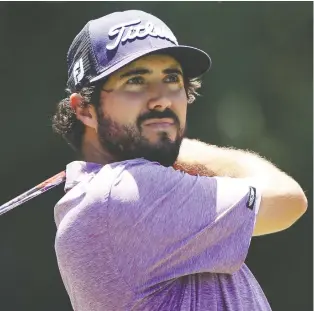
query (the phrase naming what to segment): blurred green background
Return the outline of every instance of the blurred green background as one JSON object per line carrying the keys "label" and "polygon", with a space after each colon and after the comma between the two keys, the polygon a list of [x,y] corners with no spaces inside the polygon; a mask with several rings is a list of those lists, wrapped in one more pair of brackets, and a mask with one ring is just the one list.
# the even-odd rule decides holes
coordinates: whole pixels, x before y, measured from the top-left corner
{"label": "blurred green background", "polygon": [[[203,79],[202,96],[190,107],[188,121],[189,130],[188,135],[214,144],[254,150],[269,159],[298,180],[308,195],[309,207],[306,215],[291,228],[280,233],[256,238],[252,240],[247,262],[266,294],[274,311],[303,311],[312,310],[313,243],[312,224],[313,168],[312,164],[313,138],[313,2],[294,2],[72,2],[0,2],[0,36],[1,134],[1,183],[0,202],[3,203],[65,168],[66,164],[74,159],[74,155],[62,140],[52,133],[50,120],[57,102],[65,96],[64,89],[67,76],[66,55],[68,48],[74,37],[89,20],[118,10],[141,9],[156,15],[165,21],[174,32],[180,43],[202,48],[211,55],[213,63],[212,70]],[[54,238],[56,230],[53,218],[53,206],[64,192],[61,186],[0,217],[0,311],[21,311],[70,311],[71,307],[59,274],[54,251]]]}

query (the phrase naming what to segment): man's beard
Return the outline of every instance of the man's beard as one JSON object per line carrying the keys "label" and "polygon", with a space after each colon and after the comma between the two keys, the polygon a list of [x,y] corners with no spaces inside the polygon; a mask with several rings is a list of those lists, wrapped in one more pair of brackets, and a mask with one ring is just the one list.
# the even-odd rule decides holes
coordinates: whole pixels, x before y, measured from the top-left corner
{"label": "man's beard", "polygon": [[[156,111],[152,111],[138,118],[136,125],[121,125],[114,121],[109,117],[103,114],[99,107],[97,110],[98,124],[98,137],[101,144],[113,157],[117,161],[121,161],[139,158],[143,158],[153,162],[157,162],[166,167],[171,166],[174,164],[178,156],[180,147],[183,139],[185,130],[180,128],[177,116],[169,109],[162,112]],[[142,136],[140,124],[141,125],[143,121],[154,118],[172,118],[174,121],[177,128],[177,134],[174,142],[170,139],[167,132],[160,132],[159,137],[159,141],[156,143],[151,143],[146,137]]]}

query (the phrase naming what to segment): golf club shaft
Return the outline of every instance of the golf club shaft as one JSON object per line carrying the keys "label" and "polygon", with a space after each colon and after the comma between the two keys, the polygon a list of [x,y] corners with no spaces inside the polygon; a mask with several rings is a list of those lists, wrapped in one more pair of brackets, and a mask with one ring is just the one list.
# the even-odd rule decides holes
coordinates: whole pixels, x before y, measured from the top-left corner
{"label": "golf club shaft", "polygon": [[47,191],[57,186],[65,181],[66,174],[64,170],[46,180],[41,183],[18,196],[4,204],[0,206],[0,215],[1,215],[26,202]]}

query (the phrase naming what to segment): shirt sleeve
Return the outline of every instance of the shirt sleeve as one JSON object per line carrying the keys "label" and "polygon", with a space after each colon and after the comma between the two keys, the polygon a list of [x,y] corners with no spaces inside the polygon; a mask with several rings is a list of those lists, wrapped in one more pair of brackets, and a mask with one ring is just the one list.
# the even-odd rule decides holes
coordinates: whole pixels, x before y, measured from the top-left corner
{"label": "shirt sleeve", "polygon": [[260,201],[260,195],[255,187],[250,186],[246,181],[234,178],[193,176],[153,163],[146,162],[145,164],[137,165],[126,168],[112,187],[108,202],[108,227],[112,249],[116,260],[116,265],[127,282],[136,286],[150,286],[174,278],[190,274],[206,272],[231,274],[239,269],[245,260],[248,251]]}

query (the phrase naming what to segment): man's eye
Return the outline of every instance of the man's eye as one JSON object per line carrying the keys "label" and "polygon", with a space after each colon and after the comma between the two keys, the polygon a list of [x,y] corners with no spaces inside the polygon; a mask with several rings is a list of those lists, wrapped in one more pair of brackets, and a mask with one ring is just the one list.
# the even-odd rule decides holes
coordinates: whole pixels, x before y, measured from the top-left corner
{"label": "man's eye", "polygon": [[180,79],[178,75],[176,74],[171,74],[167,76],[164,80],[165,82],[170,83],[175,83],[180,82]]}
{"label": "man's eye", "polygon": [[133,85],[137,85],[144,84],[144,78],[139,76],[135,76],[137,77],[129,78],[131,79],[127,80],[126,84]]}

